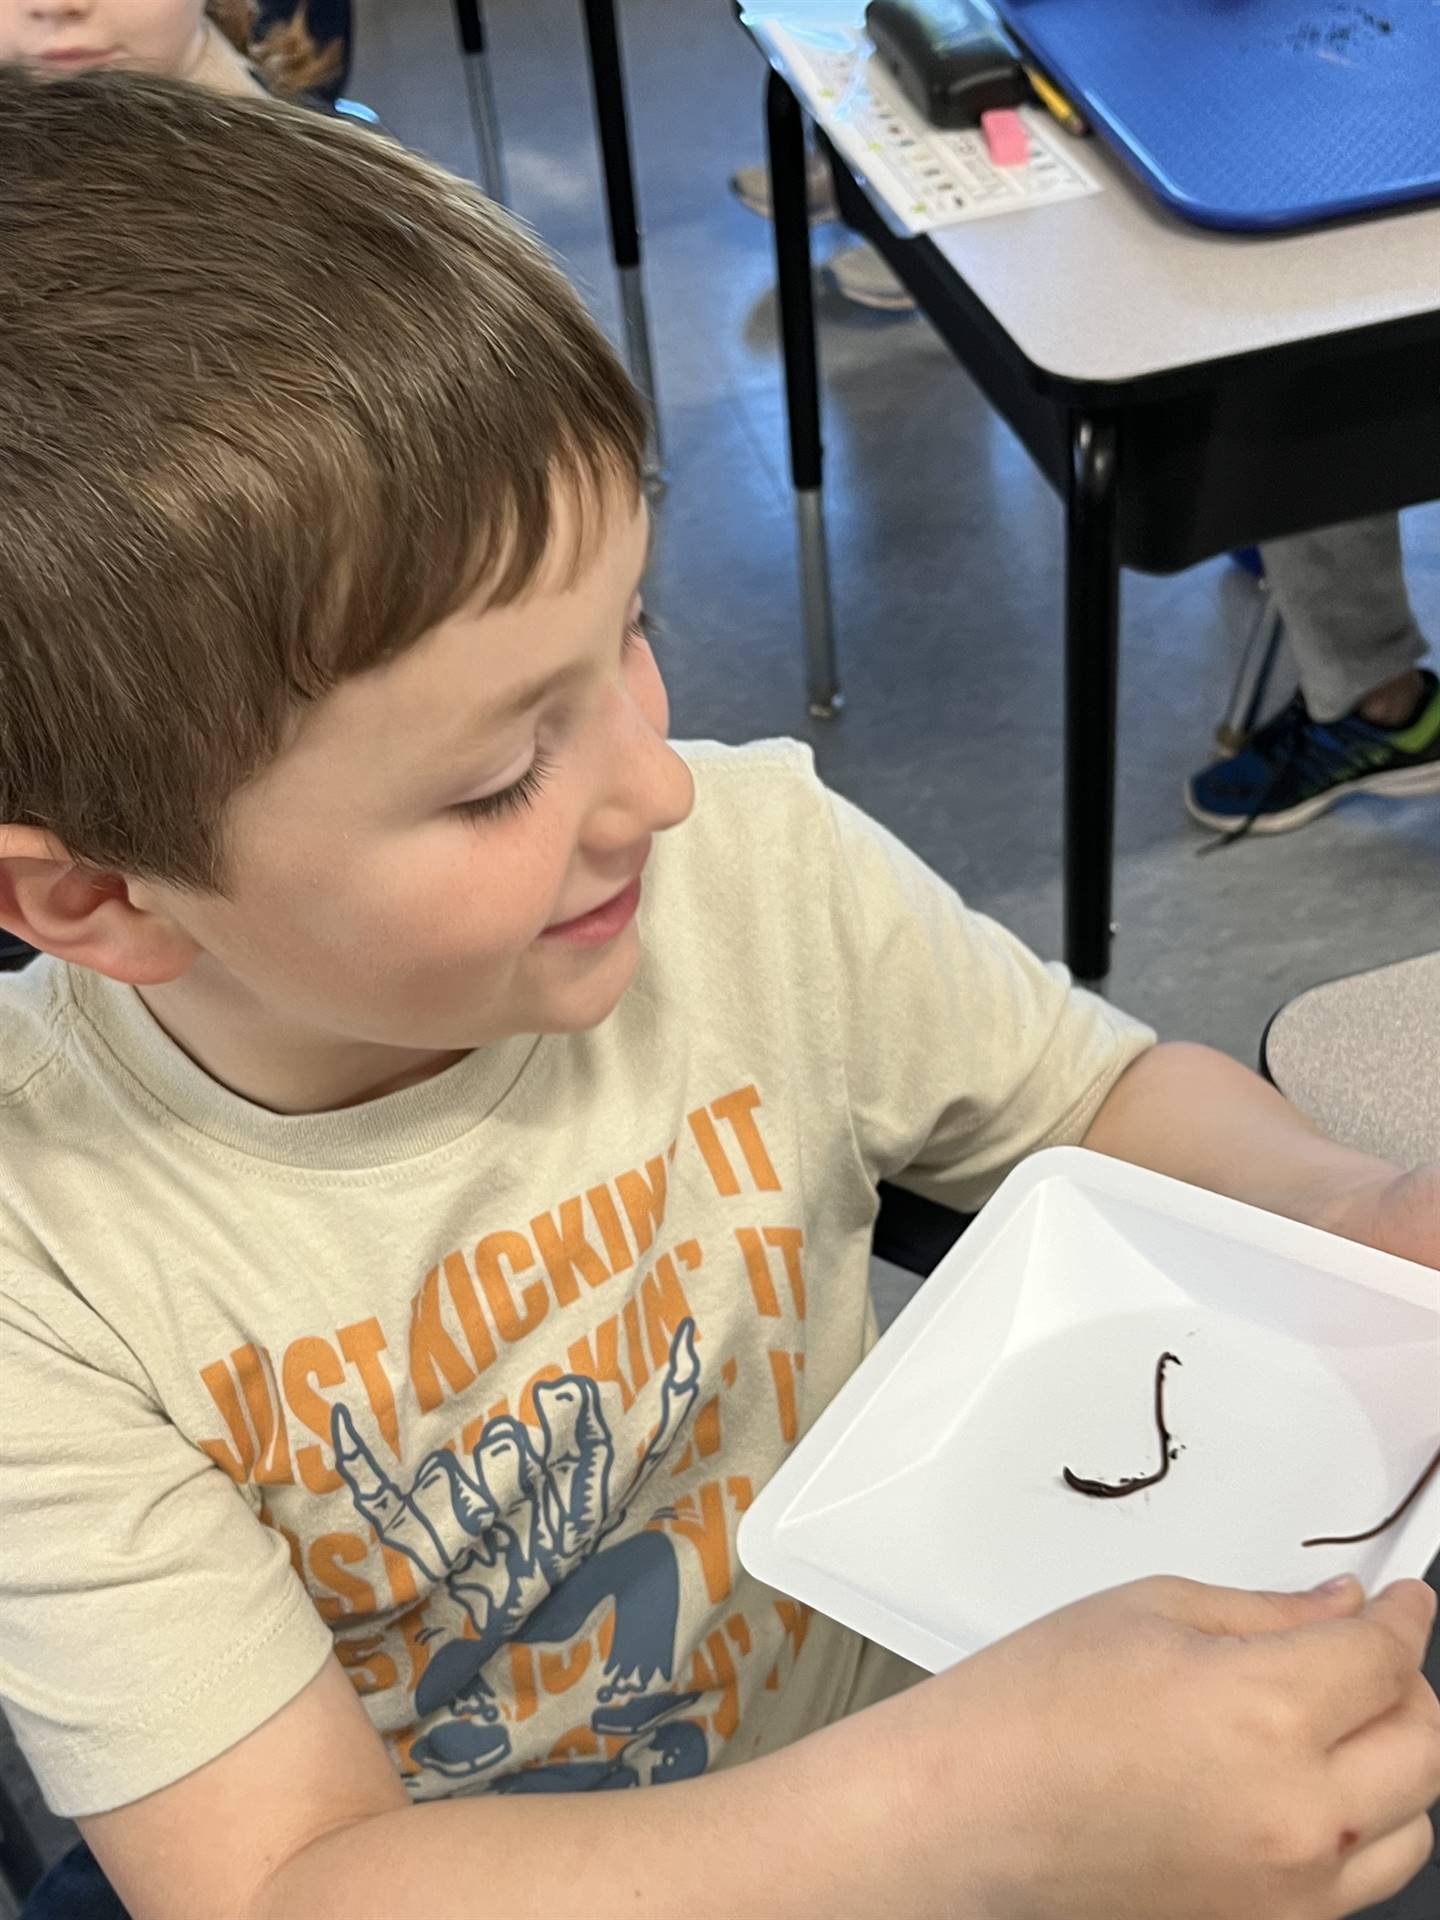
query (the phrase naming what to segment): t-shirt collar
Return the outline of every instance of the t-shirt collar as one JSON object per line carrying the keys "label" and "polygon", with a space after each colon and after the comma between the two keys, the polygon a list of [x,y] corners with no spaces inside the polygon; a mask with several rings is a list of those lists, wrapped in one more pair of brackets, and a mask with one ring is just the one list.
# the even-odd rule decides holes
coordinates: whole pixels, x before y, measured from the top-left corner
{"label": "t-shirt collar", "polygon": [[432,1078],[369,1102],[332,1111],[300,1115],[277,1114],[231,1092],[206,1074],[162,1029],[135,990],[80,968],[65,968],[69,993],[78,1018],[81,1044],[92,1048],[98,1070],[125,1081],[131,1093],[164,1110],[174,1121],[235,1152],[300,1170],[363,1169],[410,1159],[449,1146],[489,1118],[515,1084],[540,1043],[536,1035],[519,1035],[475,1050]]}

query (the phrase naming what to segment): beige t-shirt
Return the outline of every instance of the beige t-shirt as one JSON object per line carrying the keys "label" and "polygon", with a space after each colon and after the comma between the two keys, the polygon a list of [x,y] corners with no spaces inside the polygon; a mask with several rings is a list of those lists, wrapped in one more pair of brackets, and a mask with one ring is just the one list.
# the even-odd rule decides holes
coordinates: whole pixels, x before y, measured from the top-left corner
{"label": "beige t-shirt", "polygon": [[699,796],[692,820],[657,843],[642,911],[645,959],[619,1009],[594,1033],[508,1040],[398,1094],[338,1113],[280,1117],[223,1091],[166,1040],[132,990],[46,960],[0,986],[0,1694],[52,1807],[73,1815],[125,1804],[194,1770],[263,1723],[337,1652],[414,1796],[648,1784],[768,1752],[903,1682],[900,1665],[745,1575],[734,1549],[738,1519],[874,1338],[866,1278],[876,1179],[889,1176],[971,1209],[1022,1154],[1080,1138],[1108,1089],[1149,1036],[980,917],[887,833],[820,786],[803,749],[783,744],[689,748]]}

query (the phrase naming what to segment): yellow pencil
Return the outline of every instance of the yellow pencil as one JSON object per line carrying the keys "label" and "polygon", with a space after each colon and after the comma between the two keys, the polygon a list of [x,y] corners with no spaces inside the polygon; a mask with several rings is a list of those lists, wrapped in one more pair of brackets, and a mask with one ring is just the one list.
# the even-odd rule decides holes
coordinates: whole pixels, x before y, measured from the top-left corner
{"label": "yellow pencil", "polygon": [[1023,70],[1041,101],[1054,118],[1072,135],[1083,135],[1089,132],[1089,126],[1076,107],[1048,78],[1031,65],[1025,64]]}

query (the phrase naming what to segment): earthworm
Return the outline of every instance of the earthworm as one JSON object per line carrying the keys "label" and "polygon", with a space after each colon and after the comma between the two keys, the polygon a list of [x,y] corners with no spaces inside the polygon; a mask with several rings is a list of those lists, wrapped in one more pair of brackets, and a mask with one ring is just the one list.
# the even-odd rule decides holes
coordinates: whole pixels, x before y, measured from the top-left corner
{"label": "earthworm", "polygon": [[1413,1486],[1391,1513],[1367,1531],[1346,1536],[1321,1536],[1302,1541],[1302,1546],[1307,1548],[1325,1545],[1356,1544],[1372,1539],[1395,1525],[1424,1490],[1440,1467],[1440,1451],[1438,1449]]}
{"label": "earthworm", "polygon": [[1156,1363],[1154,1390],[1154,1415],[1160,1441],[1161,1463],[1157,1471],[1147,1476],[1132,1477],[1113,1483],[1079,1477],[1067,1467],[1063,1469],[1064,1482],[1072,1489],[1089,1497],[1102,1498],[1121,1498],[1158,1484],[1168,1473],[1172,1462],[1171,1435],[1166,1427],[1164,1415],[1164,1383],[1167,1364],[1182,1365],[1180,1359],[1172,1353],[1164,1352]]}

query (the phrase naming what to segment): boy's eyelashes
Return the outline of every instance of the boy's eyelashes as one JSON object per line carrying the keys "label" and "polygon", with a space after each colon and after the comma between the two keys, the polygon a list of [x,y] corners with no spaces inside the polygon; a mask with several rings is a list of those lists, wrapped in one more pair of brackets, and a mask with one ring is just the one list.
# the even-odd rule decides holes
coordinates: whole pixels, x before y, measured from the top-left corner
{"label": "boy's eyelashes", "polygon": [[[533,803],[555,766],[555,759],[538,746],[530,765],[518,779],[496,793],[458,803],[451,809],[456,815],[472,821],[497,819],[521,811]],[[649,638],[651,627],[645,611],[641,609],[626,623],[621,654],[628,654],[638,643]]]}
{"label": "boy's eyelashes", "polygon": [[554,768],[554,760],[539,748],[526,771],[509,786],[493,794],[457,803],[451,810],[461,817],[470,820],[490,820],[518,812],[531,805]]}

